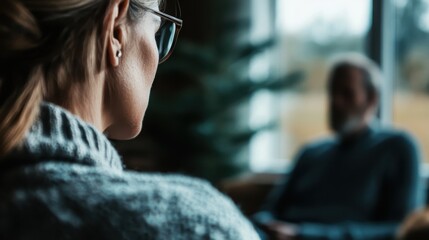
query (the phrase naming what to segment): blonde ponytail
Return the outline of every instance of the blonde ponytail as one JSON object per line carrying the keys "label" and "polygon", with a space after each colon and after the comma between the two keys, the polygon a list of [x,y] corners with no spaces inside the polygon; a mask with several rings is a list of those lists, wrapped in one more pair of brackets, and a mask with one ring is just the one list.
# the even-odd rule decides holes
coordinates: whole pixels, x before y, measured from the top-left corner
{"label": "blonde ponytail", "polygon": [[37,115],[40,103],[42,99],[42,72],[40,67],[36,67],[30,74],[30,77],[20,91],[8,97],[5,103],[1,103],[0,112],[0,157],[4,156],[19,144],[34,121]]}
{"label": "blonde ponytail", "polygon": [[37,115],[39,106],[42,99],[43,80],[43,74],[40,66],[25,67],[26,64],[18,59],[17,56],[36,47],[41,35],[35,19],[27,8],[17,0],[2,0],[0,3],[0,157],[4,156],[19,144],[32,124]]}

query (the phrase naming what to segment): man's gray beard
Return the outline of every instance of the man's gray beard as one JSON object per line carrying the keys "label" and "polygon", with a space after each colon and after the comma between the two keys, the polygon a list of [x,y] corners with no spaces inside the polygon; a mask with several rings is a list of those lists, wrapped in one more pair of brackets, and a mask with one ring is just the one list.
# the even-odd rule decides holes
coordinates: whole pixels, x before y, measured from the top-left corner
{"label": "man's gray beard", "polygon": [[357,131],[361,126],[362,121],[359,117],[355,116],[353,116],[349,118],[348,119],[338,130],[337,133],[338,136],[343,137],[351,134]]}

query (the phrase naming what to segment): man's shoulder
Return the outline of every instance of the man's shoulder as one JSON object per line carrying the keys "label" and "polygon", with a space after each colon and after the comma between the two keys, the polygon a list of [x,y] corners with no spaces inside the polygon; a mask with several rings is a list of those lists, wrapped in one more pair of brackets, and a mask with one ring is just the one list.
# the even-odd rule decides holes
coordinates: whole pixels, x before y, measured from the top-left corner
{"label": "man's shoulder", "polygon": [[418,168],[421,159],[421,154],[419,144],[411,134],[407,132],[402,130],[392,129],[382,129],[377,131],[374,135],[372,145],[377,147],[373,149],[378,149],[377,153],[388,154],[389,158],[388,165],[404,168],[410,167],[414,168]]}
{"label": "man's shoulder", "polygon": [[374,138],[376,141],[389,146],[389,148],[396,148],[394,147],[401,148],[416,148],[417,146],[417,142],[414,137],[408,132],[403,130],[397,129],[390,129],[384,128],[386,129],[378,129],[374,131]]}
{"label": "man's shoulder", "polygon": [[305,152],[322,152],[332,148],[333,147],[337,144],[337,140],[333,137],[323,137],[325,138],[320,138],[306,144],[302,147],[302,151]]}

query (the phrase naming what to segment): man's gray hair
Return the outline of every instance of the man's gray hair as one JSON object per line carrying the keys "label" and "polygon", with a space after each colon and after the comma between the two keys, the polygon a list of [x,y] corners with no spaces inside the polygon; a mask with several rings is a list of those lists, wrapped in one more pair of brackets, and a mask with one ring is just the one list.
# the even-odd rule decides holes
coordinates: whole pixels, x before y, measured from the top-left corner
{"label": "man's gray hair", "polygon": [[[377,64],[373,61],[367,57],[361,54],[357,53],[348,53],[342,54],[337,56],[333,59],[330,74],[330,78],[338,71],[343,68],[348,67],[354,68],[359,70],[363,72],[365,84],[367,88],[367,92],[376,96],[380,95],[380,90],[383,78],[381,70]],[[328,84],[331,85],[331,78]]]}

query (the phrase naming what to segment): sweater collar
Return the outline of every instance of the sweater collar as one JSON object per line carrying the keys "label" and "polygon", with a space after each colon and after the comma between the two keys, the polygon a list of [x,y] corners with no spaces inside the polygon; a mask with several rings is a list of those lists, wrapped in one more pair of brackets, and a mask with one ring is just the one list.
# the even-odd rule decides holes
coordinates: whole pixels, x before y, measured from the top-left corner
{"label": "sweater collar", "polygon": [[38,119],[35,122],[26,136],[21,146],[12,153],[10,157],[17,161],[24,161],[20,164],[36,163],[46,161],[55,161],[75,163],[99,167],[104,167],[118,170],[122,170],[122,162],[117,152],[107,138],[99,131],[89,124],[83,121],[71,113],[60,107],[50,103],[42,103]]}
{"label": "sweater collar", "polygon": [[376,130],[376,128],[372,125],[368,125],[359,132],[357,133],[352,137],[344,139],[341,139],[339,140],[340,146],[351,146],[364,141],[373,134]]}

